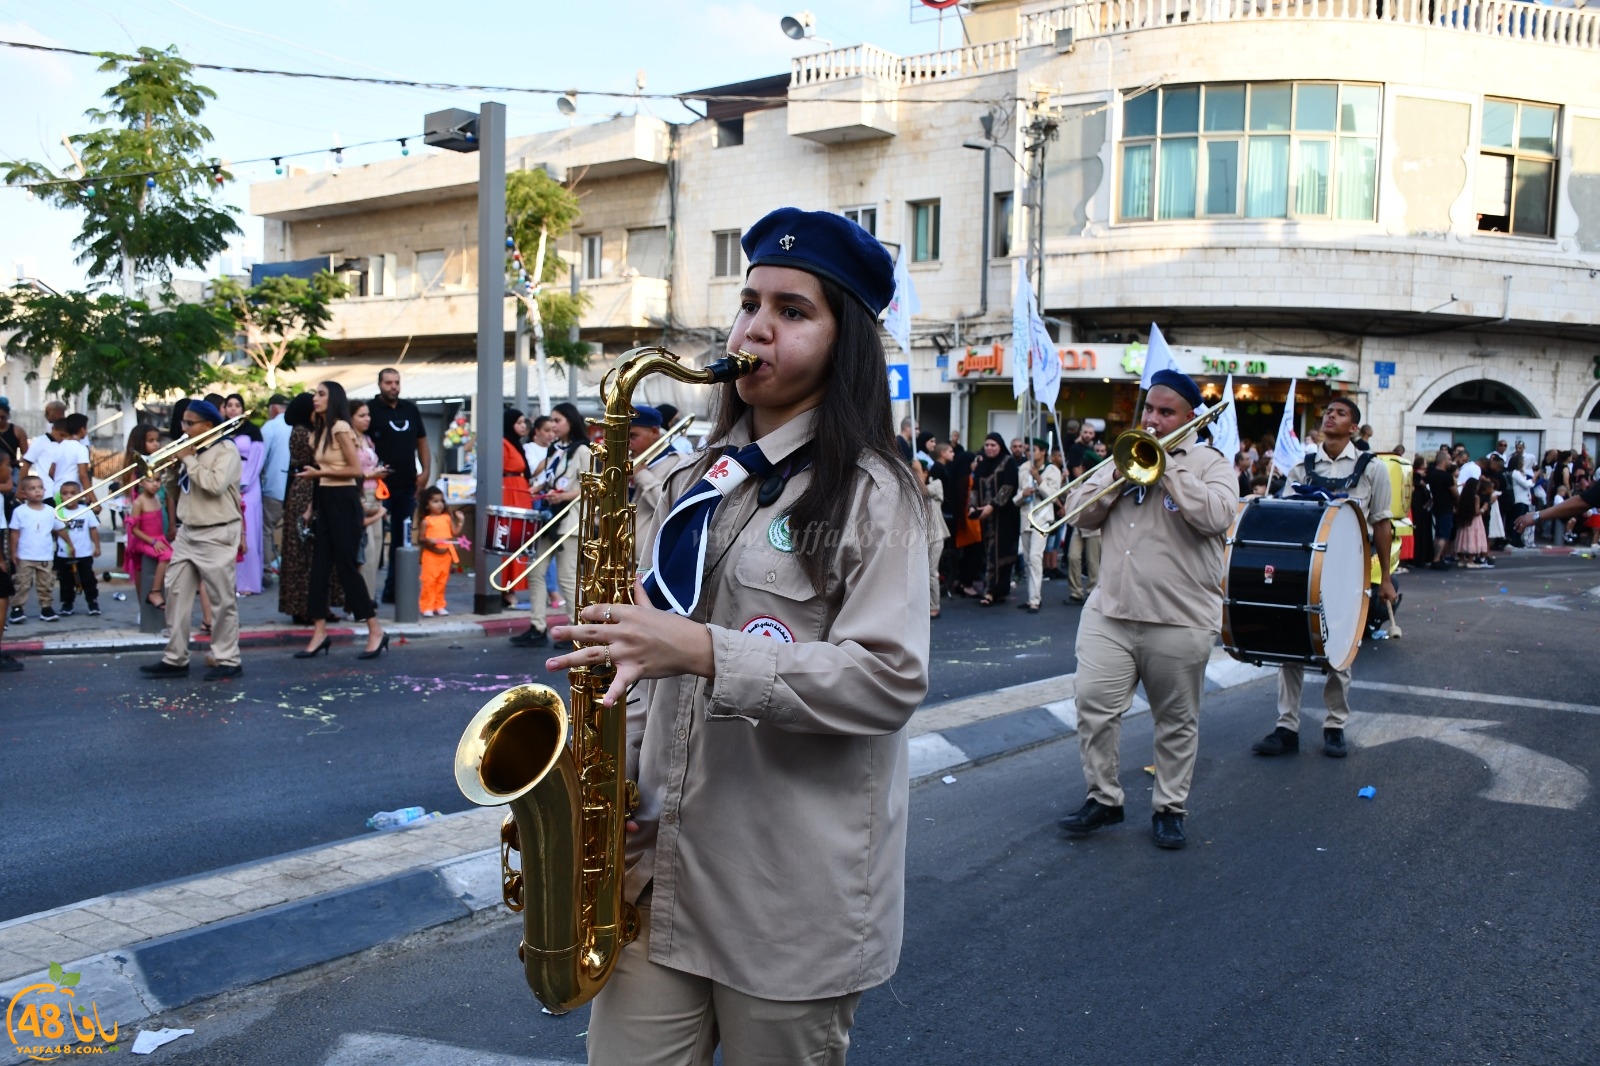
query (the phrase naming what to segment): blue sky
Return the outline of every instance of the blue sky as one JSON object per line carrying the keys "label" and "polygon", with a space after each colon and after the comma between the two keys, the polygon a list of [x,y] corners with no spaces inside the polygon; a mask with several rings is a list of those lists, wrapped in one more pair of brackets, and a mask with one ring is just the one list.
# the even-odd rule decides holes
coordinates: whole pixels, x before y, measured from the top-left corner
{"label": "blue sky", "polygon": [[[267,5],[203,0],[0,0],[0,38],[100,51],[174,45],[191,61],[419,80],[632,92],[637,71],[645,71],[647,92],[677,92],[786,72],[790,57],[823,47],[790,41],[779,29],[779,17],[807,8],[815,14],[817,35],[842,46],[865,41],[904,55],[939,48],[939,25],[920,12],[913,21],[911,0],[655,0],[590,0],[584,3],[380,0],[275,0]],[[213,152],[229,161],[417,134],[423,113],[452,106],[473,109],[486,97],[506,103],[513,135],[565,124],[549,97],[356,86],[206,71],[198,79],[219,94],[204,116],[214,135]],[[0,155],[67,163],[61,136],[88,128],[83,115],[109,83],[94,60],[0,49]],[[85,281],[70,244],[79,224],[72,214],[45,207],[16,189],[0,189],[0,284],[10,284],[16,261],[57,288],[81,286]],[[236,181],[218,194],[244,211],[248,182],[272,177],[272,163],[236,168]],[[631,101],[581,96],[577,121],[596,121],[635,106]],[[261,223],[241,213],[241,255],[259,255]],[[397,143],[345,152],[346,166],[396,155]],[[644,103],[661,118],[683,121],[689,113],[670,100]],[[960,28],[952,16],[944,26],[945,46],[959,44]],[[297,163],[319,169],[332,159],[318,154]]]}

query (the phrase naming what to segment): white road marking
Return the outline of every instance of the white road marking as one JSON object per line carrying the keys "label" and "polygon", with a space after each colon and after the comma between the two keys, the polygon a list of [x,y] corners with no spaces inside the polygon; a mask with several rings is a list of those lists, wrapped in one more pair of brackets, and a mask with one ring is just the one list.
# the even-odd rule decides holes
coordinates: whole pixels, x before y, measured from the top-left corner
{"label": "white road marking", "polygon": [[1411,739],[1428,739],[1469,753],[1481,759],[1491,774],[1490,786],[1479,795],[1498,802],[1568,810],[1576,809],[1588,795],[1588,778],[1584,771],[1563,761],[1482,731],[1502,724],[1492,721],[1353,711],[1349,724],[1350,739],[1362,748]]}
{"label": "white road marking", "polygon": [[[1378,682],[1355,680],[1351,686],[1356,689],[1384,692],[1457,702],[1484,703],[1502,707],[1516,707],[1600,716],[1600,706],[1508,696],[1490,693],[1482,693]],[[1314,679],[1307,677],[1308,683]]]}
{"label": "white road marking", "polygon": [[914,780],[953,766],[969,762],[967,755],[958,747],[936,732],[911,738],[909,742],[909,777]]}
{"label": "white road marking", "polygon": [[1075,703],[1075,699],[1070,698],[1043,705],[1043,709],[1049,712],[1065,725],[1069,730],[1076,731],[1078,724]]}
{"label": "white road marking", "polygon": [[321,1066],[572,1066],[585,1060],[580,1040],[573,1058],[564,1060],[503,1055],[472,1048],[458,1047],[421,1038],[372,1033],[357,1033],[344,1035]]}

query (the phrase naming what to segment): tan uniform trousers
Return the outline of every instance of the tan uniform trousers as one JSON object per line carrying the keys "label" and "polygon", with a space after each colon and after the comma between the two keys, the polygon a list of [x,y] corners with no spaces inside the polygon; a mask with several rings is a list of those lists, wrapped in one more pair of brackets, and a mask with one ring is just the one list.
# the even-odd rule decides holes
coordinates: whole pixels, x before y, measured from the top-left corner
{"label": "tan uniform trousers", "polygon": [[[1298,731],[1305,668],[1298,664],[1281,665],[1278,680],[1278,725],[1293,731]],[[1324,689],[1324,700],[1327,710],[1323,727],[1343,729],[1351,711],[1348,699],[1352,673],[1348,670],[1330,671]]]}
{"label": "tan uniform trousers", "polygon": [[[579,536],[575,535],[567,540],[556,554],[553,561],[557,568],[557,582],[560,593],[565,602],[564,611],[567,615],[569,624],[576,624],[577,596],[577,572],[581,548]],[[542,595],[543,584],[535,586],[531,582],[531,577],[538,577],[541,582],[545,576],[541,573],[537,575],[530,575],[530,589],[535,590],[535,594]]]}
{"label": "tan uniform trousers", "polygon": [[215,526],[199,528],[188,525],[181,526],[173,544],[173,552],[165,578],[166,620],[172,632],[162,660],[168,664],[182,666],[188,663],[192,607],[198,589],[203,583],[214,613],[211,652],[217,666],[240,665],[239,619],[236,595],[236,558],[240,536],[240,521],[234,521]]}
{"label": "tan uniform trousers", "polygon": [[14,592],[11,598],[13,604],[19,609],[25,606],[29,592],[35,592],[40,610],[53,610],[55,574],[50,561],[16,560],[14,580]]}
{"label": "tan uniform trousers", "polygon": [[1125,796],[1119,778],[1120,717],[1130,708],[1137,684],[1143,682],[1153,716],[1156,775],[1152,811],[1184,814],[1197,752],[1199,709],[1207,664],[1217,634],[1209,630],[1107,618],[1092,606],[1082,613],[1077,640],[1076,708],[1082,761],[1089,797],[1109,806],[1123,806]]}
{"label": "tan uniform trousers", "polygon": [[[270,565],[279,559],[284,500],[262,495],[263,530],[263,552],[266,564]],[[378,526],[380,533],[379,539],[381,544],[381,534],[382,522]]]}
{"label": "tan uniform trousers", "polygon": [[1037,606],[1041,603],[1043,569],[1042,562],[1047,536],[1038,532],[1027,521],[1027,504],[1024,504],[1023,553],[1026,563],[1027,594],[1026,603],[1031,606]]}
{"label": "tan uniform trousers", "polygon": [[[1074,599],[1085,600],[1097,585],[1101,558],[1102,535],[1087,535],[1084,531],[1074,529],[1068,551],[1067,571],[1070,594]],[[1086,586],[1082,574],[1087,563],[1088,577]]]}
{"label": "tan uniform trousers", "polygon": [[612,977],[593,1002],[587,1038],[589,1066],[710,1066],[720,1044],[723,1066],[844,1066],[853,1017],[861,992],[819,1000],[779,1001],[752,997],[706,978],[653,963],[649,958],[649,892],[639,903],[640,937],[623,951]]}
{"label": "tan uniform trousers", "polygon": [[[523,573],[525,568],[529,603],[530,624],[537,633],[545,633],[548,627],[547,616],[549,612],[547,586],[547,572],[552,560],[547,559],[530,568],[527,566],[533,558],[524,554],[507,572],[504,578]],[[545,541],[534,545],[535,556],[549,545]]]}
{"label": "tan uniform trousers", "polygon": [[[943,536],[929,538],[928,544],[929,562],[929,580],[930,612],[938,612],[941,608],[941,592],[939,570],[939,563],[947,537]],[[936,514],[932,521],[942,523],[943,519]]]}

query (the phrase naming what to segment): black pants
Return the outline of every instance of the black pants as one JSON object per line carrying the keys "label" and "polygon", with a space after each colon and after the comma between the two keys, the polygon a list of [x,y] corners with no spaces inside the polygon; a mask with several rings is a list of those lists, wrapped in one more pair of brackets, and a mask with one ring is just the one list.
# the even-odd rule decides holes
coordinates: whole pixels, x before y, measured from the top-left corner
{"label": "black pants", "polygon": [[355,622],[363,622],[375,616],[376,608],[369,594],[357,558],[364,537],[363,518],[359,486],[319,486],[313,493],[313,546],[309,591],[308,614],[313,619],[326,617],[328,610],[328,583],[330,574],[336,573],[345,594],[345,604]]}
{"label": "black pants", "polygon": [[414,519],[416,504],[415,475],[400,479],[405,487],[404,491],[396,490],[393,477],[389,480],[390,496],[383,503],[388,515],[389,545],[385,568],[385,577],[381,597],[384,602],[392,602],[394,598],[394,548],[406,543],[404,523],[409,519]]}
{"label": "black pants", "polygon": [[98,606],[98,587],[93,567],[93,559],[87,558],[70,559],[58,557],[53,561],[63,609],[73,609],[77,592],[80,588],[89,607],[94,608]]}

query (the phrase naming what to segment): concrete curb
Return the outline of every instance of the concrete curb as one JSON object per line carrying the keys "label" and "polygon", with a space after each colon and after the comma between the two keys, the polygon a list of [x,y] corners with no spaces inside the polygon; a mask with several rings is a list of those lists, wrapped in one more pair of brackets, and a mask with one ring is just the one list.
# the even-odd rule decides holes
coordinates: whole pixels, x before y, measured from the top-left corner
{"label": "concrete curb", "polygon": [[[499,848],[493,847],[423,864],[319,894],[307,896],[62,963],[67,970],[80,972],[79,992],[127,1030],[160,1013],[335,960],[497,906],[501,902]],[[1065,675],[923,709],[924,722],[944,727],[914,735],[910,741],[911,778],[915,784],[1076,733],[1075,675]],[[1269,676],[1276,671],[1236,662],[1218,648],[1206,670],[1206,692],[1220,691]],[[21,988],[49,978],[47,969],[0,982],[0,1000],[7,1000]],[[0,922],[0,931],[41,922],[97,901]],[[428,627],[431,636],[464,635],[491,631],[473,623]],[[293,853],[313,864],[351,844],[348,840]],[[283,855],[229,869],[234,873],[284,861]],[[1149,704],[1137,693],[1130,714],[1148,712]],[[1025,705],[1042,692],[1062,697],[1049,703]],[[409,830],[401,829],[391,837],[398,847]],[[462,819],[480,811],[448,816]]]}
{"label": "concrete curb", "polygon": [[[108,654],[132,652],[160,652],[168,642],[157,636],[126,631],[119,631],[91,639],[29,640],[6,640],[4,652],[47,656],[85,654]],[[521,616],[443,623],[385,623],[385,631],[402,642],[452,637],[508,636],[527,627],[526,613]],[[241,630],[240,647],[268,647],[304,643],[313,631],[309,627],[278,626]],[[337,645],[366,639],[366,629],[347,626],[329,626],[327,632]],[[191,651],[203,654],[211,645],[208,637],[191,638]],[[563,623],[552,618],[552,625]]]}

